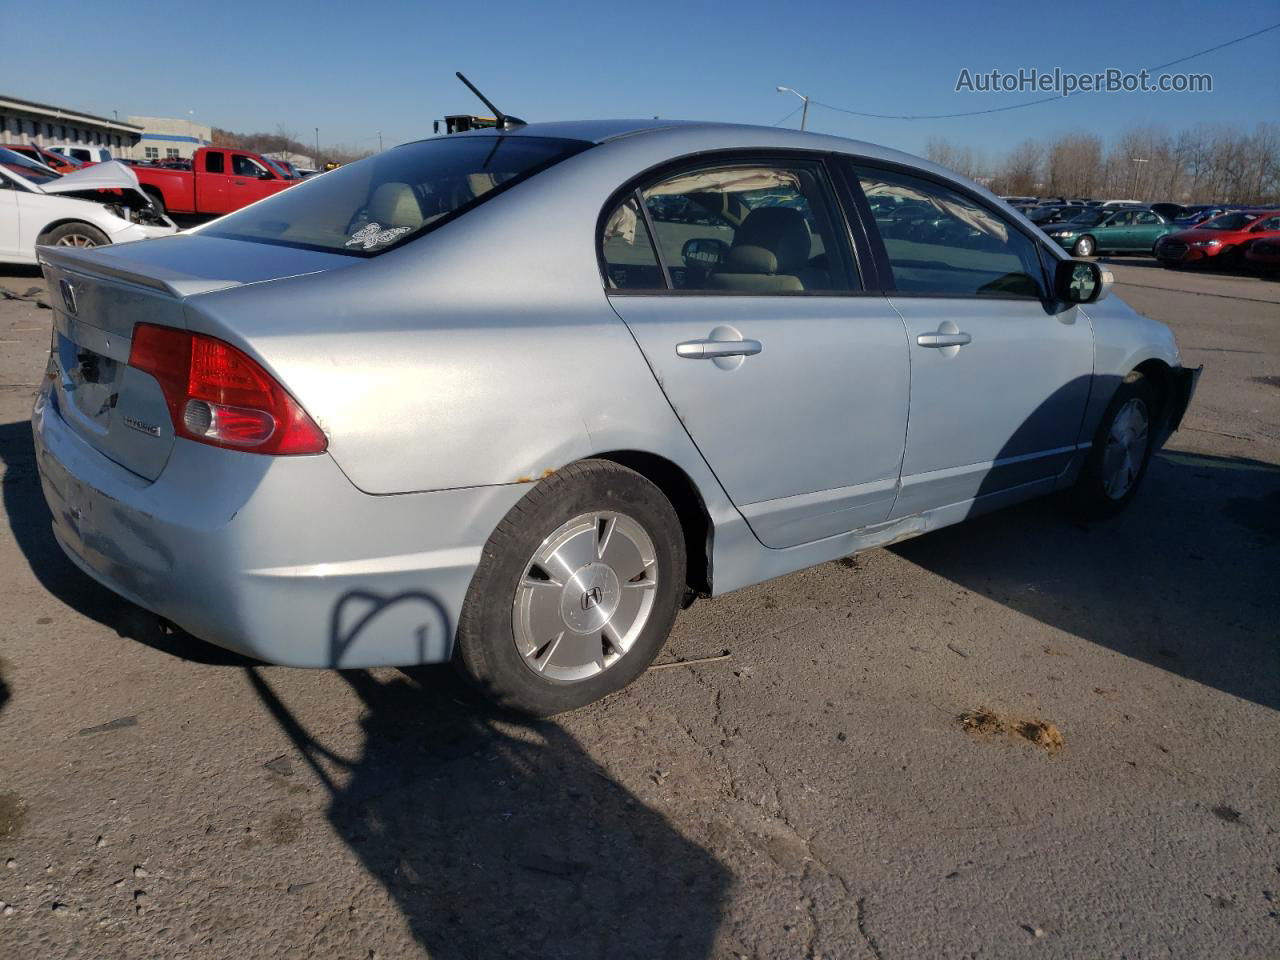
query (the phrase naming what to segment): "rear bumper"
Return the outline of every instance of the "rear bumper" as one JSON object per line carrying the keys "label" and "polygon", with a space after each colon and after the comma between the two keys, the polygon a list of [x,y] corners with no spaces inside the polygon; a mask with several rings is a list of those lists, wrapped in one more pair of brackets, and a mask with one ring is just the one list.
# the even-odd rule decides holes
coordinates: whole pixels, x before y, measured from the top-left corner
{"label": "rear bumper", "polygon": [[161,476],[153,484],[117,465],[79,438],[61,417],[47,391],[42,391],[32,415],[36,457],[43,491],[53,515],[53,531],[62,548],[79,567],[108,588],[204,640],[272,663],[313,667],[369,667],[445,661],[451,656],[455,625],[485,540],[527,487],[511,485],[374,497],[356,490],[329,456],[269,457],[227,451],[179,439]]}

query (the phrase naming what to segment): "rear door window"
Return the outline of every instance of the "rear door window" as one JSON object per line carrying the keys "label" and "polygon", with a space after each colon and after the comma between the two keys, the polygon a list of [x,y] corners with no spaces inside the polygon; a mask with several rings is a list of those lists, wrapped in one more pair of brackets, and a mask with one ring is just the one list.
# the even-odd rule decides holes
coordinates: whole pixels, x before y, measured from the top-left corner
{"label": "rear door window", "polygon": [[1046,284],[1036,243],[987,206],[937,182],[894,171],[858,167],[857,176],[870,207],[890,265],[895,289],[899,292],[937,296],[979,296],[1009,298],[1045,298]]}
{"label": "rear door window", "polygon": [[[616,289],[666,289],[731,294],[778,295],[842,292],[856,289],[845,233],[824,171],[819,161],[798,161],[701,165],[665,178],[624,201],[607,220],[602,245],[608,283]],[[621,283],[618,267],[643,263],[645,270],[626,270],[626,284]],[[631,224],[638,218],[648,223]]]}
{"label": "rear door window", "polygon": [[222,174],[225,172],[224,161],[224,153],[216,151],[212,151],[205,154],[205,172],[212,174]]}

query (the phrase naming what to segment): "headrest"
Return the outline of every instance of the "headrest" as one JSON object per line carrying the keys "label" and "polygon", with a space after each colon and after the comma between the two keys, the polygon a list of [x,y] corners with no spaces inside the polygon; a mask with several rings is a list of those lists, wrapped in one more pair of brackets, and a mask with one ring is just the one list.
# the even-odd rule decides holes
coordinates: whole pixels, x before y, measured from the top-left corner
{"label": "headrest", "polygon": [[743,245],[734,245],[726,254],[722,263],[717,269],[720,273],[755,274],[774,275],[778,273],[778,259],[773,252],[761,246],[747,244]]}
{"label": "headrest", "polygon": [[407,184],[400,182],[387,182],[380,185],[375,189],[369,207],[369,220],[379,223],[383,227],[419,227],[423,221],[422,211],[413,191]]}
{"label": "headrest", "polygon": [[786,273],[795,273],[807,263],[811,249],[811,234],[804,216],[797,210],[787,207],[762,207],[751,211],[743,221],[734,238],[734,246],[743,245],[760,247],[773,252],[777,259],[776,268],[771,272]]}

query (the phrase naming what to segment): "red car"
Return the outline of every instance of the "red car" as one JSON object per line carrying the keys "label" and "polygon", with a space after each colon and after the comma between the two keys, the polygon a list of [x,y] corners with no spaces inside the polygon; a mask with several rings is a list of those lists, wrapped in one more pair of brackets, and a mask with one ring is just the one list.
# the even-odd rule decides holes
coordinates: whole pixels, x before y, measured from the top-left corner
{"label": "red car", "polygon": [[280,169],[259,154],[233,148],[205,147],[196,151],[190,169],[175,169],[162,166],[137,166],[133,168],[143,189],[165,213],[224,215],[301,182],[288,178]]}
{"label": "red car", "polygon": [[1246,264],[1260,273],[1280,274],[1280,236],[1273,235],[1266,238],[1257,240],[1249,245],[1245,251],[1244,256]]}
{"label": "red car", "polygon": [[1223,214],[1189,229],[1166,235],[1159,240],[1153,251],[1164,267],[1175,268],[1185,265],[1239,264],[1248,246],[1258,239],[1280,237],[1280,210],[1263,211],[1235,211]]}
{"label": "red car", "polygon": [[83,168],[84,164],[77,160],[39,147],[31,144],[2,144],[1,148],[10,150],[34,161],[44,164],[60,174],[67,174]]}

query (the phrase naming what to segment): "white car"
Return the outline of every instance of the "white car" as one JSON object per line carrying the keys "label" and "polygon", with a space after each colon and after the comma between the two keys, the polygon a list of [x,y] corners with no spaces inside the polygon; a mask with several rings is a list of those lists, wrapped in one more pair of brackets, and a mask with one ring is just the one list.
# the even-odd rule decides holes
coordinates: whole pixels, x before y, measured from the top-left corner
{"label": "white car", "polygon": [[106,147],[88,147],[68,145],[56,145],[49,148],[53,151],[86,163],[95,164],[109,161],[114,158]]}
{"label": "white car", "polygon": [[47,167],[14,152],[0,148],[0,262],[37,264],[36,245],[91,247],[165,236],[178,232],[175,224],[153,207],[148,197],[140,190],[136,174],[120,162],[103,163],[63,176]]}

